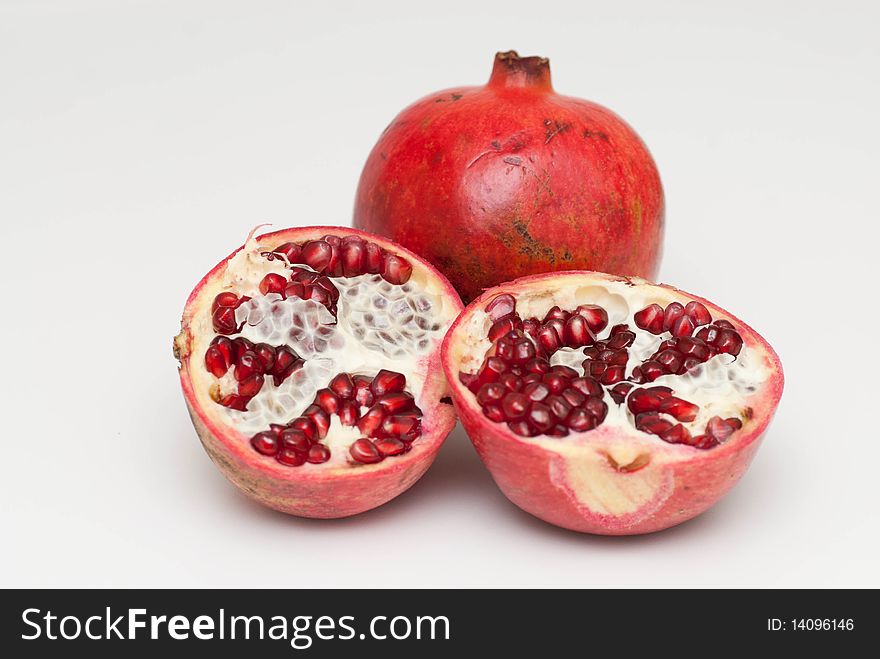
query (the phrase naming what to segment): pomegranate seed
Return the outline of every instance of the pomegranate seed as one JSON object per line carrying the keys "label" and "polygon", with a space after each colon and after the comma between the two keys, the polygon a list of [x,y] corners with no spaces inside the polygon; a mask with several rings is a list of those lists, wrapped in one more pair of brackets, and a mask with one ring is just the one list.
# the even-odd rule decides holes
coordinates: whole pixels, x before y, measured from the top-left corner
{"label": "pomegranate seed", "polygon": [[281,296],[285,298],[292,298],[307,299],[305,289],[302,283],[297,281],[287,283]]}
{"label": "pomegranate seed", "polygon": [[586,360],[583,364],[584,370],[589,373],[590,376],[596,378],[601,381],[602,377],[609,366],[604,362]]}
{"label": "pomegranate seed", "polygon": [[497,382],[499,384],[505,389],[509,391],[519,391],[522,389],[524,382],[522,378],[512,373],[503,373],[499,378]]}
{"label": "pomegranate seed", "polygon": [[359,406],[352,400],[343,400],[340,405],[340,408],[338,414],[342,425],[348,427],[352,427],[357,423],[359,414]]}
{"label": "pomegranate seed", "polygon": [[685,427],[680,424],[676,424],[660,434],[660,438],[669,443],[690,443],[691,439],[690,432]]}
{"label": "pomegranate seed", "polygon": [[341,254],[341,260],[344,277],[354,277],[364,273],[364,262],[366,254],[365,246],[363,242],[352,241],[343,244]]}
{"label": "pomegranate seed", "polygon": [[215,332],[219,334],[229,335],[237,333],[241,327],[236,323],[235,314],[235,309],[230,307],[219,307],[212,313],[212,325]]}
{"label": "pomegranate seed", "polygon": [[488,382],[495,382],[501,374],[507,371],[507,364],[501,359],[497,357],[488,357],[479,371],[475,380],[473,386],[477,388]]}
{"label": "pomegranate seed", "polygon": [[515,298],[509,294],[501,294],[492,299],[485,308],[485,311],[494,322],[502,318],[510,315],[515,312],[516,304]]}
{"label": "pomegranate seed", "polygon": [[494,342],[503,336],[514,330],[521,330],[522,326],[522,322],[517,315],[512,314],[501,318],[493,323],[488,333],[488,337],[490,341]]}
{"label": "pomegranate seed", "polygon": [[707,423],[706,432],[720,442],[725,440],[732,435],[736,428],[725,420],[717,416],[713,416]]}
{"label": "pomegranate seed", "polygon": [[528,410],[528,421],[533,428],[540,433],[543,433],[556,425],[556,419],[549,406],[543,403],[538,402],[532,404]]}
{"label": "pomegranate seed", "polygon": [[671,395],[671,389],[664,387],[637,388],[631,392],[627,401],[627,405],[629,409],[633,414],[638,415],[645,412],[654,412],[660,409],[661,403],[665,400],[669,399]]}
{"label": "pomegranate seed", "polygon": [[597,424],[602,422],[605,418],[607,414],[608,408],[607,404],[603,400],[594,397],[587,400],[583,407],[586,411],[596,418]]}
{"label": "pomegranate seed", "polygon": [[714,325],[710,325],[701,329],[697,332],[696,337],[701,340],[706,344],[710,345],[714,345],[718,338],[721,330],[722,329]]}
{"label": "pomegranate seed", "polygon": [[308,452],[312,444],[311,439],[301,430],[293,428],[286,428],[281,435],[281,444],[283,448],[293,451],[304,453]]}
{"label": "pomegranate seed", "polygon": [[266,431],[255,434],[250,441],[254,449],[259,453],[266,456],[271,456],[277,453],[279,445],[279,441],[275,434],[269,431]]}
{"label": "pomegranate seed", "polygon": [[571,406],[576,407],[584,404],[587,397],[582,392],[575,388],[571,388],[571,387],[562,392],[562,396]]}
{"label": "pomegranate seed", "polygon": [[635,421],[637,429],[650,434],[660,435],[668,430],[673,426],[672,422],[662,418],[658,413],[649,412],[637,415]]}
{"label": "pomegranate seed", "polygon": [[541,382],[542,378],[542,375],[538,373],[528,373],[522,377],[523,381],[523,386],[537,382]]}
{"label": "pomegranate seed", "polygon": [[662,401],[658,409],[660,412],[672,415],[679,421],[689,422],[695,419],[699,410],[698,406],[687,401],[674,397],[669,397]]}
{"label": "pomegranate seed", "polygon": [[528,373],[532,373],[543,374],[551,371],[551,367],[549,361],[543,358],[536,358],[531,360],[524,365],[524,370]]}
{"label": "pomegranate seed", "polygon": [[327,290],[319,286],[313,286],[305,291],[305,299],[308,299],[329,308],[332,306],[332,302],[331,297]]}
{"label": "pomegranate seed", "polygon": [[553,306],[546,314],[543,319],[543,323],[548,323],[548,321],[556,319],[560,320],[564,322],[570,317],[570,312],[563,310],[558,306]]}
{"label": "pomegranate seed", "polygon": [[658,362],[651,360],[642,364],[639,370],[641,375],[645,381],[652,382],[665,373],[664,368]]}
{"label": "pomegranate seed", "polygon": [[736,430],[742,429],[742,423],[740,419],[736,418],[727,418],[725,420],[727,424],[731,426]]}
{"label": "pomegranate seed", "polygon": [[405,411],[414,406],[414,402],[413,397],[406,393],[401,392],[397,393],[390,393],[382,395],[376,399],[376,404],[388,414],[396,414]]}
{"label": "pomegranate seed", "polygon": [[[531,402],[536,402],[543,401],[550,393],[549,388],[541,382],[534,382],[527,385],[523,388],[523,392]],[[489,387],[494,385],[485,385]],[[478,395],[478,401],[480,400]]]}
{"label": "pomegranate seed", "polygon": [[473,390],[475,387],[477,379],[477,374],[462,372],[459,373],[459,380],[462,385],[471,390]]}
{"label": "pomegranate seed", "polygon": [[288,283],[284,276],[276,273],[268,273],[262,280],[259,285],[259,289],[263,295],[266,295],[272,293],[282,294],[284,291]]}
{"label": "pomegranate seed", "polygon": [[714,324],[719,328],[735,330],[734,325],[730,321],[722,319],[718,319],[720,320],[716,320]]}
{"label": "pomegranate seed", "polygon": [[684,374],[693,369],[701,365],[704,361],[691,357],[686,357],[681,367],[677,373],[680,374]]}
{"label": "pomegranate seed", "polygon": [[578,372],[574,369],[570,367],[565,365],[560,364],[552,366],[552,367],[550,372],[557,375],[567,379],[573,379],[578,377]]}
{"label": "pomegranate seed", "polygon": [[234,371],[234,376],[236,380],[240,382],[251,377],[253,374],[263,374],[263,367],[256,353],[251,350],[246,350],[238,359]]}
{"label": "pomegranate seed", "polygon": [[385,412],[379,405],[375,405],[357,420],[357,427],[362,434],[369,436],[375,436],[380,428],[385,417]]}
{"label": "pomegranate seed", "polygon": [[309,448],[306,459],[309,463],[316,464],[327,462],[331,456],[331,452],[329,448],[322,444],[314,444]]}
{"label": "pomegranate seed", "polygon": [[239,299],[237,295],[231,292],[221,292],[213,299],[211,310],[213,314],[218,308],[225,307],[235,309],[239,304]]}
{"label": "pomegranate seed", "polygon": [[555,426],[546,432],[545,434],[549,436],[556,437],[564,437],[568,435],[569,431],[567,427],[561,424]]}
{"label": "pomegranate seed", "polygon": [[356,375],[352,378],[355,388],[354,399],[361,407],[370,407],[373,405],[374,397],[371,390],[372,379],[368,377],[360,375]]}
{"label": "pomegranate seed", "polygon": [[685,307],[685,312],[690,319],[694,322],[695,326],[699,326],[708,325],[712,320],[711,315],[707,308],[702,303],[695,301],[690,301]]}
{"label": "pomegranate seed", "polygon": [[572,380],[569,384],[570,386],[586,396],[602,396],[603,390],[599,382],[591,377],[585,376]]}
{"label": "pomegranate seed", "polygon": [[256,373],[240,381],[238,385],[238,394],[247,398],[252,398],[258,394],[264,383],[264,375]]}
{"label": "pomegranate seed", "polygon": [[290,264],[301,262],[301,246],[293,242],[289,242],[278,246],[273,251],[273,253],[283,255]]}
{"label": "pomegranate seed", "polygon": [[354,394],[354,384],[351,376],[346,373],[340,373],[333,378],[328,385],[329,389],[341,399],[348,400],[352,398]]}
{"label": "pomegranate seed", "polygon": [[276,460],[280,463],[286,466],[300,466],[306,462],[306,453],[296,451],[288,449],[281,449],[276,456]]}
{"label": "pomegranate seed", "polygon": [[276,351],[274,347],[264,343],[259,343],[254,346],[254,352],[256,355],[264,373],[267,373],[271,371],[274,365],[276,357]]}
{"label": "pomegranate seed", "polygon": [[242,411],[247,411],[247,404],[250,399],[246,397],[235,394],[229,394],[220,399],[220,404],[231,409]]}
{"label": "pomegranate seed", "polygon": [[583,408],[574,408],[565,421],[568,428],[575,432],[584,432],[592,429],[596,427],[596,418]]}
{"label": "pomegranate seed", "polygon": [[382,456],[387,457],[398,455],[406,451],[407,447],[406,444],[399,439],[393,437],[389,437],[376,440],[372,442]]}
{"label": "pomegranate seed", "polygon": [[557,351],[561,344],[560,338],[555,329],[551,326],[544,326],[537,330],[537,342],[545,354],[551,355]]}
{"label": "pomegranate seed", "polygon": [[686,315],[682,315],[673,322],[670,331],[674,337],[690,337],[696,327],[692,319]]}
{"label": "pomegranate seed", "polygon": [[329,266],[334,255],[334,249],[329,243],[324,240],[307,241],[302,247],[301,252],[301,257],[304,262],[317,272],[324,272]]}
{"label": "pomegranate seed", "polygon": [[288,424],[288,427],[303,432],[310,440],[314,441],[318,432],[317,424],[310,418],[303,416],[296,418]]}
{"label": "pomegranate seed", "polygon": [[[670,349],[660,352],[655,358],[656,362],[663,367],[666,372],[675,374],[682,365],[683,360],[680,354]],[[644,371],[644,364],[643,366],[643,373]]]}
{"label": "pomegranate seed", "polygon": [[684,306],[677,302],[673,302],[666,306],[664,314],[663,327],[664,331],[670,331],[673,324],[677,319],[684,315]]}
{"label": "pomegranate seed", "polygon": [[560,394],[568,387],[571,381],[568,379],[556,373],[548,373],[542,376],[542,381],[550,390],[554,394]]}
{"label": "pomegranate seed", "polygon": [[361,438],[352,443],[349,449],[349,453],[354,460],[361,463],[368,464],[380,462],[383,458],[383,456],[372,442],[366,438]]}
{"label": "pomegranate seed", "polygon": [[601,306],[595,305],[581,305],[576,308],[576,313],[585,319],[591,332],[595,335],[602,331],[608,325],[608,317],[607,313]]}
{"label": "pomegranate seed", "polygon": [[322,410],[331,415],[337,413],[340,408],[340,400],[332,390],[325,388],[316,392],[315,402]]}
{"label": "pomegranate seed", "polygon": [[219,347],[215,345],[210,345],[206,352],[205,361],[206,367],[208,371],[218,378],[223,377],[228,370],[228,363]]}
{"label": "pomegranate seed", "polygon": [[632,331],[624,330],[611,337],[607,344],[608,348],[612,350],[619,350],[630,347],[637,336]]}
{"label": "pomegranate seed", "polygon": [[303,411],[301,416],[311,420],[314,424],[317,430],[317,437],[321,439],[325,438],[330,426],[330,418],[328,414],[322,410],[319,406],[313,404],[310,405]]}
{"label": "pomegranate seed", "polygon": [[530,437],[534,436],[538,433],[531,427],[527,421],[523,420],[522,421],[512,422],[508,422],[508,428],[514,433],[520,436]]}
{"label": "pomegranate seed", "polygon": [[691,439],[690,445],[699,449],[708,449],[719,445],[719,442],[712,435],[700,435]]}
{"label": "pomegranate seed", "polygon": [[742,339],[738,333],[732,329],[722,328],[717,339],[714,344],[720,353],[725,353],[737,356],[741,350],[743,343]]}
{"label": "pomegranate seed", "polygon": [[532,318],[523,321],[522,326],[522,331],[531,338],[537,343],[537,335],[540,328],[540,324],[536,319]]}
{"label": "pomegranate seed", "polygon": [[504,412],[505,418],[509,421],[515,421],[521,419],[526,413],[530,404],[528,397],[521,393],[515,392],[511,392],[506,395],[501,404],[502,411]]}
{"label": "pomegranate seed", "polygon": [[276,436],[280,438],[281,433],[288,427],[281,424],[270,424],[270,431],[274,433]]}
{"label": "pomegranate seed", "polygon": [[624,366],[616,365],[609,365],[602,375],[601,379],[601,383],[608,386],[613,385],[621,381],[625,378],[625,370]]}
{"label": "pomegranate seed", "polygon": [[492,421],[497,422],[501,422],[505,420],[504,413],[499,405],[488,405],[483,407],[483,411],[484,415]]}
{"label": "pomegranate seed", "polygon": [[636,326],[653,334],[661,334],[663,330],[664,310],[660,305],[655,303],[634,314],[633,318]]}
{"label": "pomegranate seed", "polygon": [[569,403],[563,396],[557,395],[552,395],[547,398],[545,402],[551,411],[554,418],[559,421],[564,421],[568,416],[572,409],[577,406]]}
{"label": "pomegranate seed", "polygon": [[569,347],[576,348],[588,345],[594,342],[594,338],[591,333],[587,319],[580,315],[571,315],[565,324],[563,337],[565,345]]}
{"label": "pomegranate seed", "polygon": [[381,274],[384,267],[384,261],[382,248],[377,244],[370,242],[366,242],[364,246],[364,262],[363,269],[366,274]]}
{"label": "pomegranate seed", "polygon": [[331,279],[325,276],[320,276],[312,283],[316,286],[320,287],[328,293],[331,302],[335,303],[339,297],[339,292],[333,283]]}
{"label": "pomegranate seed", "polygon": [[415,418],[408,416],[388,416],[383,420],[381,428],[383,433],[387,436],[404,436],[412,432],[420,422]]}
{"label": "pomegranate seed", "polygon": [[693,357],[700,361],[706,361],[709,357],[709,349],[701,340],[697,338],[684,337],[678,340],[677,346],[677,350],[681,355]]}
{"label": "pomegranate seed", "polygon": [[614,386],[609,393],[612,398],[618,405],[622,403],[633,386],[631,383],[622,382]]}
{"label": "pomegranate seed", "polygon": [[382,369],[376,375],[373,379],[371,385],[371,390],[374,396],[380,396],[387,393],[398,393],[404,391],[406,384],[406,379],[403,374],[388,370]]}
{"label": "pomegranate seed", "polygon": [[282,346],[276,349],[276,360],[271,374],[276,386],[280,386],[285,379],[291,374],[300,368],[304,363],[294,351],[287,346]]}
{"label": "pomegranate seed", "polygon": [[382,275],[385,280],[392,284],[401,285],[405,283],[410,279],[412,272],[412,265],[404,259],[395,255],[386,253],[384,259],[384,269]]}
{"label": "pomegranate seed", "polygon": [[502,385],[498,383],[489,383],[480,388],[477,394],[477,400],[481,406],[490,405],[488,404],[496,403],[502,399],[507,392],[507,389]]}

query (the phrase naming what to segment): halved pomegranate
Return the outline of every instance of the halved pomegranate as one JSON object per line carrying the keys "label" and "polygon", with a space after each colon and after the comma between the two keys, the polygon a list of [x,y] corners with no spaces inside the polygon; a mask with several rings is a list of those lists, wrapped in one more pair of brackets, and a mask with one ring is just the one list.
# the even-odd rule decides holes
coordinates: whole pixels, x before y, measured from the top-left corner
{"label": "halved pomegranate", "polygon": [[463,305],[449,283],[418,256],[388,241],[359,231],[338,227],[311,227],[285,230],[255,237],[209,272],[190,295],[174,346],[186,403],[205,450],[225,476],[247,495],[276,510],[307,517],[329,518],[349,516],[381,505],[407,489],[426,471],[456,420],[452,406],[442,400],[449,392],[439,361],[440,341]]}
{"label": "halved pomegranate", "polygon": [[469,305],[452,326],[443,344],[443,362],[460,419],[486,466],[505,495],[519,507],[548,522],[577,531],[613,535],[647,533],[676,525],[705,511],[735,484],[750,462],[782,395],[783,377],[780,361],[770,346],[749,326],[710,302],[668,286],[592,272],[581,271],[525,277],[489,290]]}

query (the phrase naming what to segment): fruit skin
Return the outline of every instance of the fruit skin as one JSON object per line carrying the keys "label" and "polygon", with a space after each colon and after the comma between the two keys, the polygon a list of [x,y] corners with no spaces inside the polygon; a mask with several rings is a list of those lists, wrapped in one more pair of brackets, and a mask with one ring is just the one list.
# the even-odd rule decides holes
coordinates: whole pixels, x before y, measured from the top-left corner
{"label": "fruit skin", "polygon": [[354,207],[354,226],[387,237],[423,256],[446,275],[467,303],[487,287],[525,275],[564,270],[587,269],[653,278],[659,265],[664,219],[664,197],[659,175],[647,147],[630,127],[610,110],[591,102],[553,93],[547,59],[535,57],[520,58],[513,52],[497,53],[492,77],[486,86],[448,89],[423,98],[402,111],[384,131],[367,160],[360,179]]}
{"label": "fruit skin", "polygon": [[[456,423],[453,407],[439,400],[449,394],[440,363],[439,346],[425,358],[425,365],[434,376],[430,377],[421,396],[422,434],[409,452],[374,465],[360,465],[355,468],[335,467],[326,463],[315,469],[291,469],[259,454],[251,448],[249,438],[222,423],[222,407],[213,403],[204,388],[194,386],[193,369],[204,368],[202,352],[194,344],[194,330],[210,331],[210,305],[227,261],[238,252],[239,248],[210,271],[199,283],[188,298],[183,316],[181,332],[175,339],[174,352],[180,362],[179,373],[187,408],[197,433],[206,452],[224,476],[248,497],[275,510],[302,517],[321,518],[339,518],[354,515],[382,505],[411,487],[431,465],[441,445]],[[418,256],[390,242],[350,228],[320,226],[282,230],[259,236],[258,240],[271,244],[317,239],[328,233],[356,234],[416,263],[423,262]],[[434,273],[445,297],[456,310],[462,309],[460,299],[446,280]]]}
{"label": "fruit skin", "polygon": [[[750,422],[723,444],[709,450],[669,444],[648,436],[627,435],[625,451],[620,450],[620,432],[604,424],[584,437],[589,439],[580,445],[551,438],[525,439],[486,419],[474,397],[458,379],[463,333],[474,311],[482,308],[500,292],[512,293],[557,287],[564,277],[585,284],[613,281],[647,282],[592,272],[572,272],[525,277],[488,291],[466,307],[447,333],[442,349],[442,357],[457,413],[475,448],[500,489],[511,502],[535,516],[554,525],[581,532],[606,535],[634,535],[662,530],[697,516],[716,503],[744,474],[755,454],[782,395],[784,377],[778,355],[752,328],[711,302],[687,293],[681,293],[705,304],[714,317],[734,321],[746,344],[763,348],[770,373],[761,398],[748,400],[753,410]],[[607,502],[614,498],[617,502],[615,511]],[[678,292],[672,286],[656,285],[660,288]],[[628,464],[634,466],[630,471],[620,470]]]}

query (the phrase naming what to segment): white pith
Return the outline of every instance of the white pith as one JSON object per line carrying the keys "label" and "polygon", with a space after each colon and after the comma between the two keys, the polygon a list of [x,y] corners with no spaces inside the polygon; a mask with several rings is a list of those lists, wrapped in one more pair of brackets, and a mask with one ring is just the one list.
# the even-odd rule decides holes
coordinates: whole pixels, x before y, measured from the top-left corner
{"label": "white pith", "polygon": [[[458,311],[445,298],[440,284],[415,262],[411,279],[401,286],[390,284],[377,275],[330,278],[340,294],[335,318],[324,306],[311,300],[284,299],[278,294],[261,295],[259,284],[270,271],[288,278],[292,272],[284,259],[269,260],[261,255],[284,241],[261,244],[253,238],[229,260],[214,286],[204,293],[204,309],[196,311],[191,324],[192,375],[197,393],[215,416],[242,433],[245,442],[255,433],[268,429],[270,423],[287,424],[312,403],[318,389],[326,387],[333,376],[341,372],[372,377],[382,368],[402,373],[407,379],[406,389],[423,410],[428,356],[435,351]],[[216,334],[211,325],[210,303],[218,293],[225,291],[252,298],[236,309],[236,322],[244,324],[241,332],[228,338],[242,336],[256,343],[263,342],[276,346],[287,344],[305,361],[304,367],[291,375],[277,388],[268,375],[260,392],[249,401],[246,412],[225,408],[206,396],[210,390],[235,393],[237,384],[231,370],[218,380],[204,366],[204,353]],[[354,428],[345,428],[333,414],[329,434],[321,441],[331,449],[330,465],[352,465],[347,446],[362,435]],[[308,269],[304,264],[289,264]]]}
{"label": "white pith", "polygon": [[[633,319],[634,314],[654,302],[664,307],[674,301],[686,304],[692,299],[673,290],[637,280],[625,281],[611,281],[557,290],[518,291],[515,295],[517,302],[516,310],[522,319],[533,317],[542,319],[553,305],[572,311],[582,304],[601,305],[609,315],[608,327],[596,338],[606,340],[613,325],[627,323],[637,337],[629,350],[626,375],[655,352],[662,341],[672,337],[669,333],[656,336],[638,328]],[[676,396],[698,405],[700,409],[695,420],[683,424],[694,436],[704,434],[707,421],[714,416],[725,418],[736,417],[747,423],[749,415],[747,401],[771,375],[764,357],[746,343],[737,357],[725,354],[718,355],[684,375],[665,375],[650,383],[635,386],[668,386]],[[492,321],[484,311],[475,309],[463,328],[460,369],[468,373],[476,373],[492,343],[486,337]],[[625,404],[619,405],[613,401],[606,388],[604,399],[608,406],[608,414],[599,428],[626,431],[620,434],[654,437],[636,429],[633,415]],[[582,374],[583,349],[562,348],[551,357],[551,364],[566,364]],[[539,437],[522,439],[529,441],[568,443],[582,438],[587,439],[596,429],[562,439]],[[624,450],[618,463],[626,464],[627,455]],[[724,318],[713,313],[713,319]]]}

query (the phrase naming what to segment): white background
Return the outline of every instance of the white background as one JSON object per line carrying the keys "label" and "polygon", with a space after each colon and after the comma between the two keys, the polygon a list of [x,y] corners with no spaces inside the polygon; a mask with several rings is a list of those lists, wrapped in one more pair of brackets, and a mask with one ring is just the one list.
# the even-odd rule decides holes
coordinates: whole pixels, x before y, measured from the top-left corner
{"label": "white background", "polygon": [[[0,273],[2,277],[2,477],[0,481],[0,586],[880,586],[878,364],[878,116],[878,5],[874,2],[473,2],[180,2],[0,0]],[[602,538],[562,531],[523,514],[499,493],[460,428],[450,436],[433,468],[412,490],[376,511],[342,521],[311,521],[284,516],[253,505],[223,480],[200,447],[183,405],[170,344],[192,285],[259,222],[348,224],[359,170],[380,131],[406,104],[435,89],[486,81],[496,49],[550,56],[556,90],[601,102],[626,117],[648,143],[661,170],[669,207],[662,280],[702,294],[747,320],[777,348],[787,372],[786,392],[761,452],[740,485],[710,513],[672,530],[646,537]]]}

